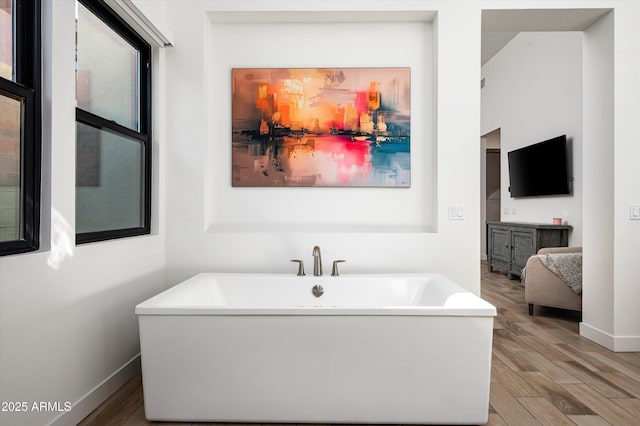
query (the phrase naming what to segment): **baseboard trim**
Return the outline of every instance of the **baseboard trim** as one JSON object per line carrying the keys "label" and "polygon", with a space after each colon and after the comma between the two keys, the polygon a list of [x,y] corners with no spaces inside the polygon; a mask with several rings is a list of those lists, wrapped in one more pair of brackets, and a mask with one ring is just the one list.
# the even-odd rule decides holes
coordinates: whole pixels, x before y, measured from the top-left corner
{"label": "baseboard trim", "polygon": [[587,324],[584,322],[580,322],[579,327],[580,335],[612,351],[614,347],[614,337],[610,334],[603,331]]}
{"label": "baseboard trim", "polygon": [[72,424],[77,424],[85,418],[131,378],[141,370],[140,353],[131,359],[110,376],[73,404],[70,411],[61,414],[48,425],[52,426],[64,426]]}
{"label": "baseboard trim", "polygon": [[601,330],[588,324],[581,322],[580,325],[580,335],[614,352],[636,352],[640,351],[640,336],[616,336]]}
{"label": "baseboard trim", "polygon": [[616,339],[614,352],[640,352],[640,337],[636,336],[617,336]]}

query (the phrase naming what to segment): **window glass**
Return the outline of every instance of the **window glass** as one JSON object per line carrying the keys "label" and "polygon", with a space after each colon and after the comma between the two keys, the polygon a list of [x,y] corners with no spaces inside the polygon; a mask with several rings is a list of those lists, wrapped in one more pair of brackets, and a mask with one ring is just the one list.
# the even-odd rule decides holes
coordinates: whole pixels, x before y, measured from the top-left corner
{"label": "window glass", "polygon": [[13,98],[0,93],[0,241],[12,241],[21,239],[21,219],[22,215],[21,208],[22,193],[20,173],[21,169],[22,143],[22,102]]}
{"label": "window glass", "polygon": [[143,144],[135,139],[98,129],[77,121],[77,152],[78,162],[76,182],[76,233],[85,233],[105,231],[116,229],[127,229],[141,227],[144,223],[144,207],[142,201],[144,179],[142,174],[143,166]]}
{"label": "window glass", "polygon": [[0,77],[13,81],[14,45],[14,38],[13,15],[14,11],[13,0],[0,0]]}
{"label": "window glass", "polygon": [[84,6],[78,3],[77,35],[76,53],[77,57],[76,91],[77,107],[110,120],[134,130],[139,130],[138,77],[138,50],[130,44]]}
{"label": "window glass", "polygon": [[41,30],[41,0],[0,0],[0,256],[29,252],[39,249],[41,124],[41,47],[39,34]]}
{"label": "window glass", "polygon": [[151,47],[102,0],[77,0],[76,64],[76,242],[80,244],[130,236],[148,234],[150,230],[151,198],[150,126],[151,122],[151,71],[150,67]]}

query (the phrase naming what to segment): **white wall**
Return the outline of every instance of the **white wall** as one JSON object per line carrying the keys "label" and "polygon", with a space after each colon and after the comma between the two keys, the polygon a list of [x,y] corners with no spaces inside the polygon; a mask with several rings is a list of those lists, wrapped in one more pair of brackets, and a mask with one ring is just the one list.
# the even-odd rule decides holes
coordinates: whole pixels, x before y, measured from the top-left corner
{"label": "white wall", "polygon": [[[217,14],[212,14],[213,23],[205,23],[205,85],[208,98],[204,119],[207,126],[206,148],[209,156],[204,166],[205,218],[207,230],[211,232],[285,231],[321,232],[337,230],[351,232],[433,232],[435,207],[434,188],[435,143],[433,132],[433,99],[432,27],[430,22],[396,22],[302,23],[240,22],[228,23]],[[279,68],[344,67],[410,67],[411,83],[411,188],[233,188],[231,184],[231,112],[229,107],[231,96],[230,72],[231,68],[249,68],[254,67]],[[280,14],[279,20],[296,19],[300,15]],[[220,43],[221,39],[233,40],[233,43]]]}
{"label": "white wall", "polygon": [[[479,293],[479,268],[460,268],[460,263],[476,262],[479,236],[476,219],[479,214],[479,192],[463,183],[480,172],[477,144],[479,116],[479,91],[477,85],[479,46],[476,39],[479,29],[479,10],[468,12],[441,9],[435,26],[431,24],[432,14],[420,6],[407,18],[406,10],[413,10],[414,2],[395,2],[384,5],[385,14],[370,12],[357,16],[358,22],[344,22],[339,10],[353,10],[349,2],[327,6],[324,2],[271,2],[256,8],[267,11],[282,7],[287,11],[273,15],[255,13],[242,2],[167,2],[167,15],[176,48],[167,51],[167,77],[172,83],[166,95],[173,101],[167,106],[168,126],[168,204],[168,282],[175,283],[201,270],[238,271],[296,272],[289,259],[302,258],[310,264],[313,245],[321,246],[325,265],[338,258],[348,260],[341,269],[345,272],[439,271],[473,291]],[[412,66],[412,189],[342,188],[230,188],[230,68],[252,66],[391,66]],[[467,220],[447,221],[447,204],[464,204]],[[339,11],[309,16],[307,10]],[[449,53],[462,49],[469,50],[463,57]],[[475,124],[460,126],[461,121]]]}
{"label": "white wall", "polygon": [[614,73],[615,81],[615,143],[614,192],[615,196],[614,209],[615,234],[614,255],[614,277],[615,281],[614,298],[614,334],[616,338],[615,350],[640,351],[640,311],[637,306],[640,299],[640,263],[637,256],[640,251],[640,220],[629,220],[629,209],[631,205],[640,206],[640,180],[638,176],[638,161],[640,157],[640,144],[638,144],[638,123],[637,119],[640,115],[640,82],[637,77],[640,73],[640,62],[635,41],[640,40],[640,29],[637,24],[640,13],[640,4],[631,1],[615,13],[615,69]]}
{"label": "white wall", "polygon": [[[0,401],[26,401],[29,409],[27,413],[0,412],[0,424],[25,426],[49,424],[64,412],[54,411],[31,411],[33,402],[59,402],[64,410],[64,402],[74,403],[74,408],[58,424],[76,424],[138,369],[139,339],[134,306],[164,288],[164,239],[158,206],[161,201],[158,187],[155,192],[153,235],[85,245],[75,247],[75,238],[75,76],[74,69],[75,21],[74,2],[66,0],[43,1],[44,85],[44,131],[43,224],[44,234],[42,252],[0,257]],[[159,148],[154,155],[154,164],[158,166]]]}
{"label": "white wall", "polygon": [[614,176],[615,161],[614,154],[614,56],[613,51],[614,39],[614,14],[612,13],[585,31],[584,115],[585,135],[584,142],[586,146],[583,165],[585,169],[584,222],[585,227],[583,263],[584,284],[583,301],[583,320],[580,332],[588,336],[603,334],[609,337],[606,346],[612,346],[614,330],[614,293],[611,288],[614,281],[614,248],[615,240],[614,193],[612,189],[615,185]]}
{"label": "white wall", "polygon": [[585,103],[584,107],[586,146],[585,169],[590,171],[585,183],[585,227],[590,232],[585,235],[584,274],[584,315],[580,330],[582,334],[611,349],[619,351],[640,351],[640,312],[637,308],[637,302],[640,298],[640,265],[637,261],[640,247],[640,222],[629,219],[629,206],[640,204],[640,179],[636,178],[640,149],[637,143],[637,119],[639,111],[640,85],[637,80],[640,63],[633,46],[640,35],[640,31],[634,23],[640,15],[640,4],[626,3],[585,32],[585,63],[591,63],[590,72],[585,74]]}
{"label": "white wall", "polygon": [[[565,223],[574,226],[570,235],[570,245],[582,245],[582,85],[582,32],[522,32],[510,41],[504,48],[482,67],[482,75],[485,80],[485,86],[482,90],[482,134],[501,128],[501,221],[552,223],[553,217],[562,217]],[[566,196],[511,198],[508,188],[509,182],[507,155],[509,151],[549,139],[564,134],[570,139],[570,163],[573,167],[573,195]]]}

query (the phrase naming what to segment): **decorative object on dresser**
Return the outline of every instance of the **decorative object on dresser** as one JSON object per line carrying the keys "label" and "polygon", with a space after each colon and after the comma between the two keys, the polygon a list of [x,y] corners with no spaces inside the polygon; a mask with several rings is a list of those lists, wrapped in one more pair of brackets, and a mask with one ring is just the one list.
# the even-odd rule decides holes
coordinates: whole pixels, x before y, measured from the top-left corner
{"label": "decorative object on dresser", "polygon": [[506,271],[509,280],[520,277],[529,257],[536,254],[541,247],[568,247],[568,233],[573,228],[569,225],[559,225],[517,222],[487,221],[487,246],[488,268],[489,272],[493,272],[494,268]]}

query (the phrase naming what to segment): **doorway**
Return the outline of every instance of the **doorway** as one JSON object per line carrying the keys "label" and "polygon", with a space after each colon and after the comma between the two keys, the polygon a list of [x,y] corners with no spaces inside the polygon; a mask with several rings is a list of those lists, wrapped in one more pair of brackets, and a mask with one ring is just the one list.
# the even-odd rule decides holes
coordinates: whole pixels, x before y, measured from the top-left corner
{"label": "doorway", "polygon": [[500,128],[488,133],[481,138],[482,148],[484,160],[482,165],[483,171],[482,187],[481,190],[483,203],[482,212],[481,237],[482,242],[481,259],[486,259],[486,221],[501,221],[501,171]]}

